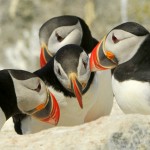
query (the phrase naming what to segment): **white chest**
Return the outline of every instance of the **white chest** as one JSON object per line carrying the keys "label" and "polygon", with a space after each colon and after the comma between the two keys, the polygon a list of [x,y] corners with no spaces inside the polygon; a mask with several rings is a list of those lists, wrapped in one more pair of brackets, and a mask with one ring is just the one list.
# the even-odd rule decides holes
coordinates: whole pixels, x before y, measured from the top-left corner
{"label": "white chest", "polygon": [[122,82],[118,82],[114,77],[112,77],[112,81],[113,91],[117,102],[121,108],[125,113],[135,113],[146,114],[150,114],[150,84],[146,82],[141,82],[134,80],[130,80]]}
{"label": "white chest", "polygon": [[99,87],[98,89],[96,78],[94,78],[94,80],[89,89],[82,97],[83,107],[83,109],[81,109],[79,105],[76,97],[71,97],[73,98],[67,97],[66,97],[61,93],[56,92],[53,88],[49,88],[49,89],[55,96],[58,102],[60,109],[60,119],[58,125],[68,126],[73,125],[81,124],[84,123],[84,119],[87,113],[91,107],[92,107],[96,100],[95,95],[99,94],[98,93]]}
{"label": "white chest", "polygon": [[[111,77],[110,72],[104,71],[106,72],[97,73],[88,91],[84,94],[82,98],[83,104],[83,109],[81,109],[76,98],[71,98],[67,97],[67,98],[61,93],[56,92],[53,88],[49,88],[49,89],[55,96],[59,104],[60,110],[60,117],[59,121],[58,126],[70,126],[82,124],[85,122],[85,118],[87,117],[89,121],[95,120],[95,119],[105,115],[109,114],[111,110],[113,102],[113,97],[111,83]],[[51,125],[46,123],[41,122],[33,118],[28,117],[22,121],[22,129],[24,134],[27,133],[34,133],[47,128],[53,127],[55,127]]]}
{"label": "white chest", "polygon": [[[95,82],[90,88],[87,93],[83,95],[82,99],[83,103],[83,109],[81,109],[76,98],[65,97],[62,93],[60,93],[56,92],[53,88],[49,87],[49,89],[55,96],[58,102],[60,109],[60,118],[58,123],[57,126],[72,126],[77,125],[85,123],[84,122],[85,117],[90,108],[92,107],[96,100],[94,95],[97,94],[94,90]],[[51,127],[56,127],[53,125],[51,125],[47,123],[42,122],[30,117],[26,117],[22,122],[22,128],[23,134],[34,133],[35,133],[44,129],[47,129]]]}
{"label": "white chest", "polygon": [[0,106],[0,129],[1,129],[6,121],[6,118],[4,113],[2,109],[1,108]]}

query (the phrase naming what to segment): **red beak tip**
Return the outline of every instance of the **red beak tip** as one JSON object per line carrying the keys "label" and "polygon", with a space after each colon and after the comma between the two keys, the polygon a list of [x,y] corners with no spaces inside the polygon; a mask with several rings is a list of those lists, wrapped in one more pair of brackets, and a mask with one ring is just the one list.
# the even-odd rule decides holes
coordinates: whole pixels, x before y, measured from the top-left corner
{"label": "red beak tip", "polygon": [[41,49],[40,60],[40,64],[41,68],[45,66],[47,62],[45,56],[43,52],[43,49]]}

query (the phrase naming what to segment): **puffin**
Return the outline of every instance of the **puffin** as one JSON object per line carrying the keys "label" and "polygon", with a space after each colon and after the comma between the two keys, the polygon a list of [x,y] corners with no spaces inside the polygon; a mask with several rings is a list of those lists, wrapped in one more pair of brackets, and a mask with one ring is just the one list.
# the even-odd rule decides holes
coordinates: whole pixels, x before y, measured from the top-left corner
{"label": "puffin", "polygon": [[64,16],[58,16],[50,19],[44,23],[41,27],[39,31],[39,38],[41,50],[40,55],[40,66],[43,67],[56,53],[60,48],[66,45],[71,44],[75,44],[80,46],[89,54],[96,45],[99,42],[94,38],[92,37],[91,32],[88,26],[83,19],[80,18],[76,16],[66,15],[62,15]]}
{"label": "puffin", "polygon": [[[45,82],[51,92],[55,95],[59,105],[60,111],[60,118],[57,126],[73,126],[83,124],[83,123],[92,121],[102,116],[108,115],[110,114],[113,102],[113,95],[111,87],[111,83],[109,79],[111,79],[111,75],[107,71],[102,73],[100,79],[98,73],[91,73],[89,66],[89,55],[85,52],[83,48],[75,44],[70,44],[64,46],[58,50],[54,57],[42,68],[34,72],[38,76]],[[26,129],[26,132],[22,132],[23,134],[34,133],[38,132],[44,129],[54,127],[54,125],[43,123],[34,119],[29,116],[27,116],[21,120],[20,120],[23,125],[24,129]],[[106,93],[107,90],[107,95]]]}
{"label": "puffin", "polygon": [[34,118],[47,123],[57,124],[57,123],[59,119],[59,107],[57,102],[53,94],[48,91],[43,81],[38,77],[35,74],[22,70],[5,69],[0,71],[0,123],[0,129],[2,128],[7,119],[8,119],[14,115],[20,113],[31,115]]}
{"label": "puffin", "polygon": [[118,104],[124,113],[128,114],[132,114],[136,113],[140,114],[149,115],[150,113],[150,34],[148,30],[141,25],[135,22],[127,22],[117,26],[111,30],[93,50],[91,54],[90,61],[90,67],[91,71],[105,70],[115,68],[112,78],[112,86],[114,95]]}

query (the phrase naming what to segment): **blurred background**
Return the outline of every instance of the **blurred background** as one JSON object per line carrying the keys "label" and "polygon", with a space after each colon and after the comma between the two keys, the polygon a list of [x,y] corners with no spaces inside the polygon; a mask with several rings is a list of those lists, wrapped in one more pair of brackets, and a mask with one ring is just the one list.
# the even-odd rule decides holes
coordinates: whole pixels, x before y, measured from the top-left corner
{"label": "blurred background", "polygon": [[75,15],[80,17],[84,19],[89,26],[94,37],[99,40],[115,26],[123,22],[130,21],[134,21],[140,23],[150,31],[150,0],[110,0],[112,1],[104,0],[43,0],[0,0],[0,69],[9,68],[23,69],[28,70],[32,72],[39,68],[39,57],[40,51],[39,40],[38,35],[39,29],[44,22],[53,17],[61,15]]}

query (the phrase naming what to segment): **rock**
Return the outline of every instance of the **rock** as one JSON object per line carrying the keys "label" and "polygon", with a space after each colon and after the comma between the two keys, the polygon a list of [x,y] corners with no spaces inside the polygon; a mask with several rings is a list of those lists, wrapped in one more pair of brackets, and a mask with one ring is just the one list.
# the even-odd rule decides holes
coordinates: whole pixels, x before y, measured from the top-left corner
{"label": "rock", "polygon": [[33,150],[38,149],[65,150],[144,150],[149,149],[150,145],[150,116],[138,115],[119,115],[117,116],[110,116],[104,117],[92,122],[78,126],[70,127],[58,127],[45,130],[35,134],[25,135],[22,136],[14,134],[15,135],[11,135],[11,132],[2,131],[0,135],[1,142],[0,149],[10,150],[12,149]]}

